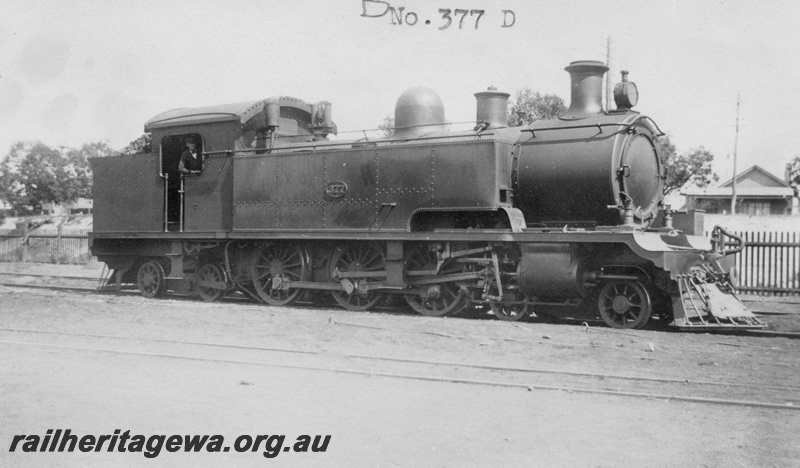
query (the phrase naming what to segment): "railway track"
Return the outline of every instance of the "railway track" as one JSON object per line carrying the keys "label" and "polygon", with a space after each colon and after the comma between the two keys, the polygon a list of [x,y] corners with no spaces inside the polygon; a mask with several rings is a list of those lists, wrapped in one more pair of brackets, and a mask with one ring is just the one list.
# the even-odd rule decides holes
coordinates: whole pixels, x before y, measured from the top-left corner
{"label": "railway track", "polygon": [[[6,286],[40,288],[65,289],[70,289],[90,291],[97,291],[100,280],[98,277],[60,275],[34,273],[14,272],[4,272],[0,271],[0,284]],[[41,284],[23,283],[22,282],[10,280],[14,278],[43,278],[56,281],[61,281],[73,283],[82,283],[86,286],[63,286],[48,284]]]}
{"label": "railway track", "polygon": [[12,276],[44,277],[64,279],[72,279],[94,281],[92,282],[98,283],[100,279],[96,277],[80,276],[55,275],[47,274],[41,274],[18,272],[0,272],[0,276]]}
{"label": "railway track", "polygon": [[[67,289],[71,290],[91,292],[98,292],[98,286],[101,279],[96,277],[74,276],[43,274],[12,272],[0,272],[0,285],[35,288]],[[23,277],[46,278],[61,280],[72,280],[85,282],[91,286],[85,287],[78,287],[21,283],[3,280],[4,277]],[[800,315],[800,303],[778,301],[774,301],[775,303],[784,304],[798,305],[797,310],[785,311],[752,310],[756,315],[769,316],[794,315]],[[764,301],[752,301],[742,300],[749,307],[756,306]],[[130,292],[135,290],[122,290]]]}
{"label": "railway track", "polygon": [[[333,354],[312,350],[162,339],[126,337],[100,334],[71,333],[43,330],[0,328],[0,344],[8,346],[40,346],[82,352],[135,356],[143,358],[172,359],[213,363],[282,368],[365,376],[426,381],[457,384],[501,387],[531,391],[558,391],[692,403],[776,409],[790,411],[800,410],[800,387],[768,385],[752,382],[686,380],[635,375],[567,371],[528,367],[511,367],[473,364],[461,362],[402,358],[361,354]],[[25,337],[45,337],[48,341],[19,340]],[[760,399],[751,398],[755,392]]]}
{"label": "railway track", "polygon": [[[85,294],[128,295],[138,295],[138,291],[129,289],[125,290],[99,290],[100,279],[95,277],[58,275],[11,272],[0,272],[0,286],[63,291]],[[751,330],[743,331],[733,330],[729,332],[721,331],[714,332],[718,334],[745,334],[766,337],[782,337],[800,339],[800,333],[764,330]],[[3,279],[15,277],[23,277],[44,278],[69,282],[85,283],[85,286],[69,286],[46,284],[40,284],[20,283]],[[755,314],[763,318],[800,316],[800,307],[798,310],[782,311],[769,311],[751,310]],[[229,297],[222,298],[221,302],[232,303],[241,303],[249,300],[243,297]],[[577,325],[582,323],[586,318],[580,319],[564,319],[560,322]],[[175,299],[192,301],[196,298],[174,294],[166,296]],[[489,319],[489,314],[477,314],[470,318]],[[308,307],[322,307],[311,303],[300,302],[299,304]],[[409,313],[401,310],[388,309],[398,313]],[[591,322],[599,323],[599,321],[588,320]]]}

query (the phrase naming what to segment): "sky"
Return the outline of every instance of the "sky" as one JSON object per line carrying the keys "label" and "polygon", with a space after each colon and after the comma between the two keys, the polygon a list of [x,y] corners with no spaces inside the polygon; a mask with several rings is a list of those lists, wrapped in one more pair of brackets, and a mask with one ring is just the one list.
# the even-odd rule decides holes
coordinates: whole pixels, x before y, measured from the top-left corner
{"label": "sky", "polygon": [[[732,177],[738,98],[739,102],[738,171],[757,164],[782,178],[786,162],[800,155],[794,123],[800,122],[800,27],[800,3],[792,1],[734,1],[413,0],[381,2],[360,0],[294,1],[262,0],[128,0],[0,0],[0,158],[14,142],[37,140],[51,146],[78,147],[86,142],[102,141],[119,150],[142,134],[145,121],[167,110],[263,99],[274,96],[292,96],[311,102],[326,100],[333,103],[333,119],[341,131],[377,128],[386,115],[393,115],[395,101],[404,90],[421,85],[435,90],[444,101],[447,121],[458,122],[475,120],[475,93],[492,86],[512,94],[525,87],[561,96],[568,104],[570,81],[564,69],[572,60],[606,60],[609,41],[612,84],[617,82],[623,67],[639,88],[640,99],[635,109],[653,118],[682,152],[703,146],[715,155],[715,170],[722,180]],[[441,12],[442,8],[452,10],[450,27]],[[378,16],[390,6],[399,14]],[[455,9],[485,12],[461,15]]]}

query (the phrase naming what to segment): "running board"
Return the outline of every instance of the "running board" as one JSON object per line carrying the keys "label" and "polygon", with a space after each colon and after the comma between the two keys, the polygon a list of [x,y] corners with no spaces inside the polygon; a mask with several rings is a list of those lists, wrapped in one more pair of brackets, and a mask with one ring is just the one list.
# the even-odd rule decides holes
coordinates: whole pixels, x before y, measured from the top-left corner
{"label": "running board", "polygon": [[733,329],[750,330],[760,330],[765,328],[766,324],[761,321],[742,304],[727,284],[705,282],[698,274],[679,275],[677,279],[679,292],[679,296],[673,298],[673,309],[674,319],[671,325],[683,331],[729,330]]}

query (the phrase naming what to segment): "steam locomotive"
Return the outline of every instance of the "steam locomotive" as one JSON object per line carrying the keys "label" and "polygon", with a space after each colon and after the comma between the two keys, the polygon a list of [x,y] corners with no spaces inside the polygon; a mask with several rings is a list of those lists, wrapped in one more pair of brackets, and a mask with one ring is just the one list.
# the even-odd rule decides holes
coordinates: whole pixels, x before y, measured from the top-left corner
{"label": "steam locomotive", "polygon": [[[397,99],[393,136],[344,140],[328,138],[337,133],[330,102],[309,103],[288,96],[253,102],[167,111],[145,123],[153,144],[148,152],[94,159],[94,230],[90,235],[92,253],[110,269],[109,287],[135,287],[148,298],[170,290],[214,301],[233,291],[271,305],[286,306],[302,298],[330,297],[347,310],[368,310],[391,296],[403,299],[414,311],[427,316],[455,315],[469,309],[489,311],[501,320],[519,320],[531,314],[558,316],[577,309],[589,311],[613,328],[641,328],[653,320],[684,330],[764,327],[735,297],[729,257],[743,247],[742,241],[718,227],[711,238],[703,237],[696,213],[677,213],[663,204],[664,165],[655,140],[662,134],[653,120],[633,110],[639,93],[626,74],[614,90],[615,110],[602,109],[602,78],[608,70],[600,61],[577,61],[566,67],[571,77],[571,104],[564,117],[516,127],[507,126],[507,95],[492,88],[478,93],[476,126],[464,131],[449,130],[441,98],[428,88],[411,88]],[[177,170],[187,137],[199,143],[204,167],[199,175],[184,175]]]}

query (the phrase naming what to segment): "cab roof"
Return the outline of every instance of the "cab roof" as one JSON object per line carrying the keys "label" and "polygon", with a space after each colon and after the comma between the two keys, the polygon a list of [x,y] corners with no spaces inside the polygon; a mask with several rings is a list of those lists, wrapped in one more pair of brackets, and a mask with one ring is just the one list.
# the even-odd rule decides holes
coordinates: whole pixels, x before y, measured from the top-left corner
{"label": "cab roof", "polygon": [[281,96],[255,101],[251,101],[210,106],[189,108],[178,108],[164,112],[152,118],[145,123],[144,129],[147,133],[154,129],[188,125],[233,121],[243,124],[253,117],[262,112],[267,102],[279,102],[281,107],[293,107],[311,113],[312,105],[302,100],[291,97]]}

